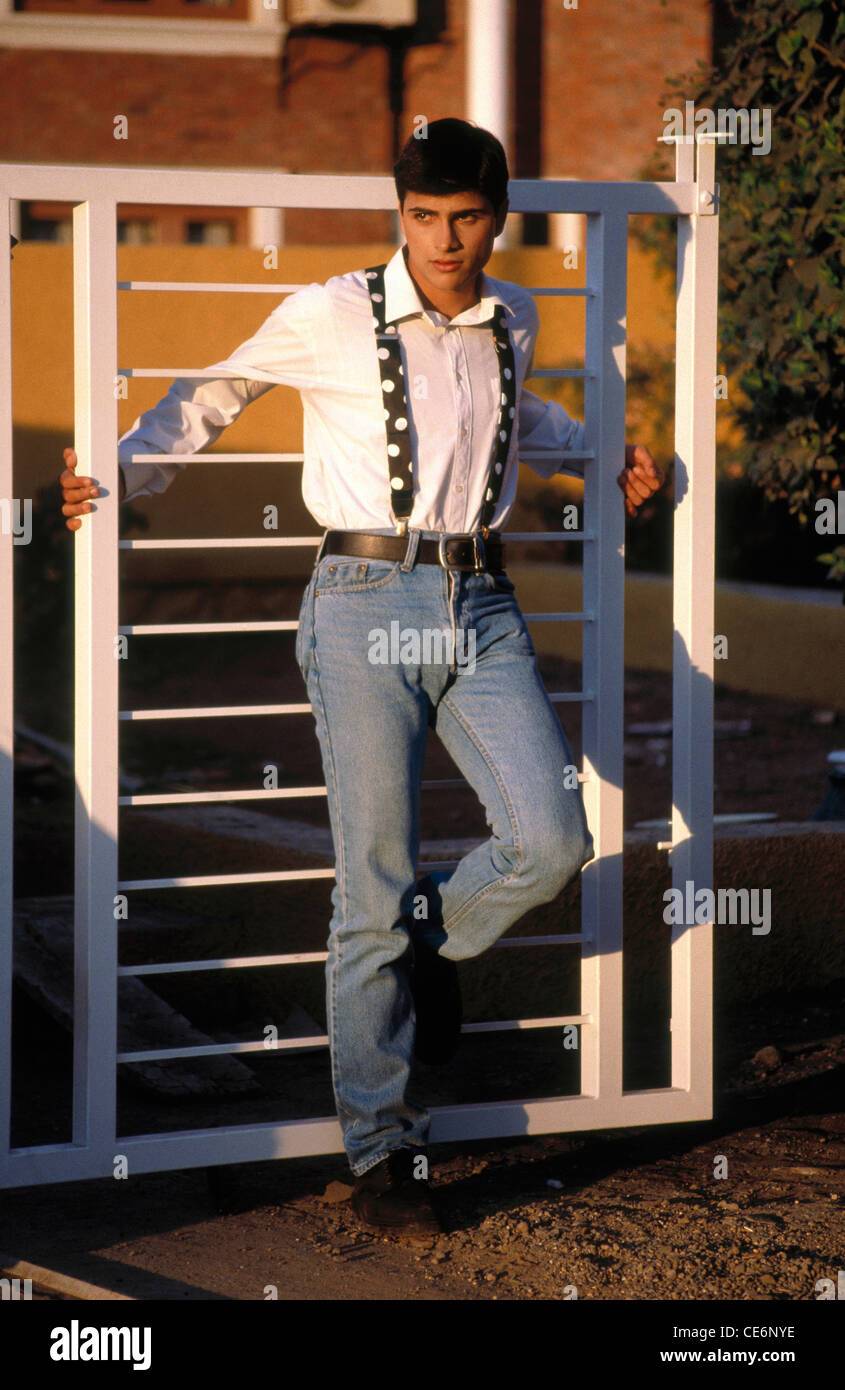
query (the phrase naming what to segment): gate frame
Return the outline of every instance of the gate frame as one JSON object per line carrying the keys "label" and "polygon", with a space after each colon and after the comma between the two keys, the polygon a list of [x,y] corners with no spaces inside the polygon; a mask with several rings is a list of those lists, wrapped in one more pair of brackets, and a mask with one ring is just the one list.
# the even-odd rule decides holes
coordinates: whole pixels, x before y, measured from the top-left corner
{"label": "gate frame", "polygon": [[[673,888],[712,886],[713,619],[718,211],[714,141],[677,139],[674,183],[511,180],[511,211],[587,214],[586,287],[538,293],[580,295],[586,300],[585,368],[533,373],[584,379],[584,532],[534,533],[529,539],[578,539],[584,542],[583,613],[535,616],[583,622],[582,693],[551,698],[583,700],[583,795],[597,855],[582,871],[582,932],[565,936],[505,939],[492,948],[582,942],[580,1015],[464,1025],[464,1032],[577,1024],[580,1030],[581,1094],[431,1108],[430,1142],[706,1120],[712,1117],[712,922],[671,930],[671,1085],[625,1093],[622,1087],[622,870],[624,635],[624,515],[613,469],[597,461],[625,454],[627,215],[663,212],[677,217],[673,712],[673,816],[669,850]],[[393,178],[292,175],[258,171],[115,168],[0,164],[0,225],[10,230],[12,198],[73,201],[75,444],[81,475],[95,473],[104,483],[96,522],[75,533],[75,755],[76,759],[73,1084],[72,1141],[10,1149],[12,957],[13,703],[13,603],[0,604],[0,664],[9,673],[0,708],[0,965],[0,1188],[110,1176],[118,1153],[135,1173],[344,1151],[336,1117],[116,1137],[116,1066],[121,1061],[260,1050],[263,1042],[126,1054],[117,1053],[117,977],[167,972],[158,966],[118,967],[115,894],[143,887],[334,877],[333,869],[122,882],[117,877],[118,806],[154,800],[245,799],[236,793],[139,798],[118,796],[118,721],[141,713],[119,710],[115,633],[144,631],[118,625],[118,549],[179,545],[172,542],[119,541],[116,376],[203,376],[190,369],[119,369],[117,355],[118,289],[153,289],[155,284],[117,280],[117,203],[394,209]],[[11,268],[0,258],[0,497],[13,498]],[[0,583],[12,594],[12,527],[0,543]],[[243,959],[250,966],[325,959],[325,952]],[[320,536],[222,543],[228,545],[319,545]],[[212,286],[210,290],[283,294],[299,286]],[[307,705],[243,707],[243,713],[309,711]],[[278,461],[296,456],[235,454],[229,459]],[[329,1042],[320,1038],[292,1040],[292,1048]],[[190,963],[197,968],[232,968],[214,961]],[[246,626],[294,629],[296,622]],[[172,288],[206,288],[187,281]]]}

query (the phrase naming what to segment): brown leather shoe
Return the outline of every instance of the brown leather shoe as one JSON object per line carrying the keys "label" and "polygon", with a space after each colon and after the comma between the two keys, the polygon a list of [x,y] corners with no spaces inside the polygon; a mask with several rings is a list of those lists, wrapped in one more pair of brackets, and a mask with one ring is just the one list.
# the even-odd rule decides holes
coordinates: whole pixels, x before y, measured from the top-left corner
{"label": "brown leather shoe", "polygon": [[438,1235],[442,1228],[431,1203],[428,1180],[422,1177],[414,1178],[414,1159],[420,1155],[407,1148],[401,1148],[392,1152],[383,1160],[356,1179],[350,1205],[364,1225],[379,1232],[401,1234]]}

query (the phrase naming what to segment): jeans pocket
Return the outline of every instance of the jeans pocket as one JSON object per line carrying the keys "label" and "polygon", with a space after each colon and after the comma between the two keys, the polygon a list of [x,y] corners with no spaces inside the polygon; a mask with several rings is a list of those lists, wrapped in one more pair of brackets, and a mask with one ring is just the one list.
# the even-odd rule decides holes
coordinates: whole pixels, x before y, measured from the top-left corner
{"label": "jeans pocket", "polygon": [[315,575],[315,597],[337,595],[367,591],[384,587],[398,575],[400,568],[399,561],[365,559],[352,556],[328,556],[321,561]]}

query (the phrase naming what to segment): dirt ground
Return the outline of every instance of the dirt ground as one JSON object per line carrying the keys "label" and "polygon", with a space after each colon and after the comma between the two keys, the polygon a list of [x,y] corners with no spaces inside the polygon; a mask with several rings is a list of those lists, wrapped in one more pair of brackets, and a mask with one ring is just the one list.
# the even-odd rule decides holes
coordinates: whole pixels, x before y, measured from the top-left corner
{"label": "dirt ground", "polygon": [[[431,1178],[445,1233],[431,1242],[386,1240],[360,1229],[347,1201],[350,1174],[343,1155],[0,1192],[0,1249],[140,1298],[256,1300],[274,1290],[283,1300],[563,1300],[741,1300],[814,1301],[817,1282],[845,1269],[845,980],[815,991],[785,992],[716,1019],[716,1119],[705,1124],[444,1145],[431,1150]],[[830,711],[716,690],[716,812],[772,811],[785,820],[809,819],[825,793],[825,753],[843,743],[842,718]],[[121,768],[142,780],[141,791],[256,785],[265,762],[278,762],[282,786],[321,781],[316,744],[299,718],[280,735],[277,720],[198,720],[189,727],[139,725],[121,730]],[[56,762],[22,742],[15,887],[22,896],[69,892],[72,872],[72,790]],[[61,1036],[23,998],[15,998],[18,1143],[62,1137],[67,1119],[67,1070],[55,1063]],[[303,698],[288,646],[239,636],[237,649],[207,638],[217,702],[249,703]],[[122,704],[172,706],[202,703],[195,681],[209,680],[190,641],[166,648],[154,640],[127,676]],[[671,740],[665,734],[626,736],[626,825],[670,813]],[[422,837],[483,834],[484,819],[470,791],[423,797]],[[670,680],[652,673],[630,672],[626,682],[626,726],[671,717]],[[123,1132],[182,1126],[180,1110],[155,1108],[120,1085]],[[49,692],[36,683],[26,692],[22,713],[31,726],[44,729],[54,714]],[[325,801],[266,802],[266,811],[325,826]],[[277,589],[271,610],[251,591],[248,616],[296,616],[295,592]],[[561,661],[542,663],[550,689],[578,688],[578,669]],[[145,621],[199,620],[203,613],[173,609],[145,613]],[[576,759],[580,741],[578,711],[567,704],[563,718]],[[426,771],[431,776],[455,775],[441,750],[433,746]],[[541,1075],[543,1057],[512,1052],[515,1068]],[[314,1072],[314,1114],[326,1114],[325,1081]],[[248,615],[230,596],[233,606],[215,617]],[[461,1046],[471,1063],[477,1039],[464,1038]],[[726,1176],[714,1176],[720,1155],[727,1161]],[[47,732],[69,738],[54,722]],[[189,1123],[204,1123],[202,1106]]]}
{"label": "dirt ground", "polygon": [[[734,1019],[721,1030],[716,1118],[707,1124],[435,1146],[431,1154],[432,1189],[445,1230],[437,1240],[384,1239],[361,1229],[347,1202],[349,1173],[342,1155],[0,1192],[2,1246],[29,1260],[141,1299],[424,1300],[736,1300],[815,1301],[818,1282],[845,1268],[845,999],[837,988],[809,998],[784,997]],[[714,1177],[719,1155],[728,1161],[725,1177]]]}

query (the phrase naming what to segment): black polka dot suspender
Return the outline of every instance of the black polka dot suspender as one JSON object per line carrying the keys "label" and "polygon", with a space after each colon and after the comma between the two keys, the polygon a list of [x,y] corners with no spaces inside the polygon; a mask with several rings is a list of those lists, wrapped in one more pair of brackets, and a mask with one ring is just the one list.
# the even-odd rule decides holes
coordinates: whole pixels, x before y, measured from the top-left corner
{"label": "black polka dot suspender", "polygon": [[[404,533],[413,508],[413,464],[410,439],[407,400],[400,343],[395,325],[385,323],[384,265],[368,268],[365,273],[371,301],[383,397],[392,510],[400,531]],[[497,304],[492,322],[494,341],[499,367],[499,402],[496,432],[481,515],[481,527],[485,535],[490,526],[501,490],[515,416],[516,390],[514,355],[506,323],[506,309]]]}

